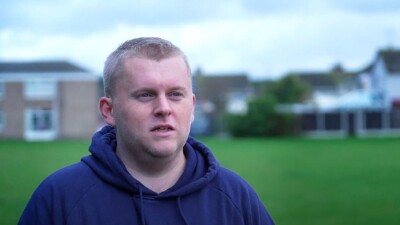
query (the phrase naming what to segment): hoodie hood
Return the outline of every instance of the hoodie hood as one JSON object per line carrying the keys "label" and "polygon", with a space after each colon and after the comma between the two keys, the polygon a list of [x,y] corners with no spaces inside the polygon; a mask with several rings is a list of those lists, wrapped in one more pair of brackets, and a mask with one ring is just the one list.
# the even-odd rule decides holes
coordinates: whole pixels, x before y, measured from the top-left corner
{"label": "hoodie hood", "polygon": [[205,186],[216,176],[219,169],[219,165],[215,158],[208,147],[191,137],[190,136],[184,146],[184,151],[187,161],[185,169],[182,175],[175,185],[162,193],[158,194],[145,187],[137,180],[131,176],[124,165],[115,152],[117,144],[116,139],[115,128],[110,126],[106,126],[94,134],[89,150],[92,154],[81,159],[82,161],[90,167],[96,174],[99,177],[106,182],[117,188],[130,193],[160,198],[173,197],[180,197],[189,194],[198,190]]}

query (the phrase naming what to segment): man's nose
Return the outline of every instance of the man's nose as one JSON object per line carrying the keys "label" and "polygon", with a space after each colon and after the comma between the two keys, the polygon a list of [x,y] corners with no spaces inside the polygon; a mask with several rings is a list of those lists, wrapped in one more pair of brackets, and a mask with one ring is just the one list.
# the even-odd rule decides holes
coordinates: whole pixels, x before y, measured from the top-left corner
{"label": "man's nose", "polygon": [[155,103],[154,114],[157,116],[165,116],[170,114],[171,112],[171,106],[169,101],[167,97],[168,96],[160,96],[156,99]]}

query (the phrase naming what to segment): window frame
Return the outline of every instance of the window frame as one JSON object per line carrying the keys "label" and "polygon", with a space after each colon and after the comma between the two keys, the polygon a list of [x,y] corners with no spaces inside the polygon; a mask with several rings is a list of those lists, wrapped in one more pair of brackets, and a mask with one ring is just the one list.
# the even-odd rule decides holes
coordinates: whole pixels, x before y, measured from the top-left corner
{"label": "window frame", "polygon": [[57,84],[55,80],[46,78],[36,78],[32,79],[33,78],[25,80],[24,85],[24,95],[25,99],[32,100],[45,100],[52,99],[56,96],[57,90]]}

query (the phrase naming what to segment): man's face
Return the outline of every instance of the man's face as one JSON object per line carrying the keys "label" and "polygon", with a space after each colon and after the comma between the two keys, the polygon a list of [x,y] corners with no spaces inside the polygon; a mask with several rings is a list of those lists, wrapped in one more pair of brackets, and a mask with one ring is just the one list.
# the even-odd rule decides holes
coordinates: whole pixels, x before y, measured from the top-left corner
{"label": "man's face", "polygon": [[178,154],[182,149],[188,137],[194,112],[195,97],[192,91],[192,86],[186,65],[181,57],[171,57],[159,61],[143,58],[133,58],[125,60],[124,64],[124,77],[116,82],[114,95],[111,101],[112,108],[111,113],[112,117],[111,124],[116,127],[117,133],[118,148],[125,148],[125,150],[137,154],[143,154],[153,157],[168,157]]}

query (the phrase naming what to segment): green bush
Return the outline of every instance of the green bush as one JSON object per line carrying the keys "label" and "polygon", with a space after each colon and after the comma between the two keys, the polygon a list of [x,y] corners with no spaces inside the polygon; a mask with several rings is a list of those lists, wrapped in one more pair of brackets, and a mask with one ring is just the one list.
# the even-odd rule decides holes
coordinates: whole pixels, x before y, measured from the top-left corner
{"label": "green bush", "polygon": [[250,101],[248,106],[248,110],[246,114],[242,115],[230,114],[227,115],[227,121],[228,129],[231,135],[237,137],[262,136],[271,135],[277,125],[276,120],[277,115],[275,111],[275,107],[276,103],[274,98],[271,96],[264,96],[262,97],[256,98]]}
{"label": "green bush", "polygon": [[[295,136],[299,134],[298,123],[298,119],[295,114],[289,113],[278,113],[271,111],[260,111],[254,112],[250,111],[246,115],[228,114],[226,117],[226,121],[228,128],[229,133],[234,137],[254,137],[277,136]],[[257,104],[262,104],[258,102]]]}

